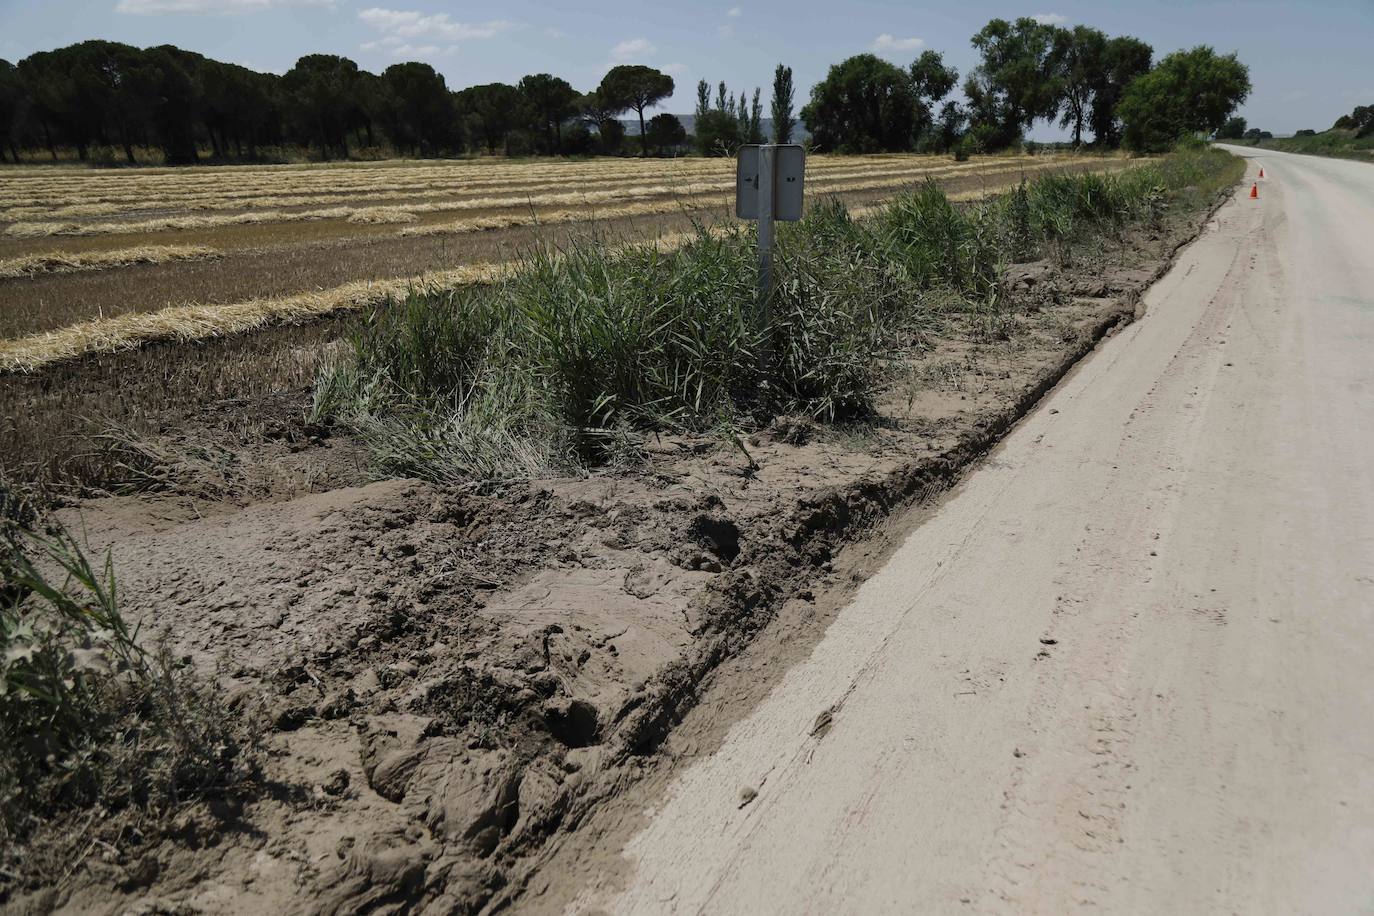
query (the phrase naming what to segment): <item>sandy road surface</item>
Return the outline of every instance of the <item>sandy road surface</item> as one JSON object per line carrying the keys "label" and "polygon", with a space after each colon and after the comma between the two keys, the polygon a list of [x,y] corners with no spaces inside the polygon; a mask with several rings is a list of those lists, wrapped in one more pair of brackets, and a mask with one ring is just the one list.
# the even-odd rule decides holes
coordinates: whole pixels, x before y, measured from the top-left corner
{"label": "sandy road surface", "polygon": [[1374,167],[1246,149],[1267,172],[1259,200],[1235,199],[1147,298],[1148,316],[1110,341],[1058,389],[856,595],[809,657],[707,758],[685,770],[626,853],[626,873],[591,878],[575,909],[633,913],[906,912],[1345,913],[1374,911],[1374,246]]}

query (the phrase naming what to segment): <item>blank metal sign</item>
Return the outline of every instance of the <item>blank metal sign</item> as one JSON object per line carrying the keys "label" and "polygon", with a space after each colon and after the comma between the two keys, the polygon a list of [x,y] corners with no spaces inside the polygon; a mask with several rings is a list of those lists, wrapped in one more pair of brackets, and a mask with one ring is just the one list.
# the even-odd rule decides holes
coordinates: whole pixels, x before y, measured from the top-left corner
{"label": "blank metal sign", "polygon": [[[805,157],[804,148],[799,144],[777,145],[774,155],[774,220],[795,221],[802,219]],[[743,219],[759,219],[759,182],[760,146],[747,144],[739,149],[737,168],[736,216]]]}

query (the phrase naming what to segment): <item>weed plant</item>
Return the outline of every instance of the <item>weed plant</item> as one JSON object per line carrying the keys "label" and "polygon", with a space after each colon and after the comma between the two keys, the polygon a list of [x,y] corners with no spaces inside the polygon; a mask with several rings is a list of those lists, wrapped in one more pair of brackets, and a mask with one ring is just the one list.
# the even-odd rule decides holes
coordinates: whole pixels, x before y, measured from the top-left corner
{"label": "weed plant", "polygon": [[[255,732],[224,708],[218,693],[174,661],[166,647],[146,650],[120,611],[116,578],[108,554],[102,564],[93,564],[69,533],[34,534],[11,522],[5,526],[0,572],[6,586],[0,598],[0,903],[13,885],[52,879],[45,866],[71,860],[75,845],[86,846],[108,820],[138,831],[180,805],[196,799],[233,792],[255,775],[258,756]],[[79,814],[92,829],[75,828],[71,820]]]}

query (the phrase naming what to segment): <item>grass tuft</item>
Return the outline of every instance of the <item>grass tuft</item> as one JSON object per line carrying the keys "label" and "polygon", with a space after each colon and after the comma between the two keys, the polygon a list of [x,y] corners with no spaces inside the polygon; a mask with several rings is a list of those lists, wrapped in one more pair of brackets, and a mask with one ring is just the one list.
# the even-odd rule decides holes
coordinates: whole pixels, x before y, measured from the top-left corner
{"label": "grass tuft", "polygon": [[120,612],[116,577],[109,556],[95,565],[69,533],[37,534],[7,524],[3,553],[5,592],[0,597],[0,877],[0,897],[7,891],[6,880],[22,885],[54,877],[41,874],[47,863],[70,861],[73,843],[88,844],[93,836],[61,829],[79,813],[97,826],[113,816],[125,824],[148,824],[187,801],[235,792],[256,776],[258,761],[256,734],[223,707],[218,693],[174,660],[164,645],[149,652]]}

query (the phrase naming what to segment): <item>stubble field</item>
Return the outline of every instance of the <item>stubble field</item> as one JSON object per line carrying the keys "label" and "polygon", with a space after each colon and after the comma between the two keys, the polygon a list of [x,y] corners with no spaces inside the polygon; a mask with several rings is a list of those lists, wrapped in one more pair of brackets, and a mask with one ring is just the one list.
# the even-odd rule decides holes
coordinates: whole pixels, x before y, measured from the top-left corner
{"label": "stubble field", "polygon": [[[561,163],[485,161],[424,164],[401,162],[111,172],[59,169],[29,169],[0,172],[0,336],[11,340],[86,320],[189,304],[228,303],[334,288],[351,281],[416,277],[463,265],[501,261],[514,256],[537,236],[583,229],[639,239],[686,227],[690,217],[713,220],[725,215],[733,198],[733,162],[719,159],[628,160]],[[874,201],[930,178],[960,195],[982,195],[1046,171],[1107,170],[1124,166],[1129,160],[1057,156],[998,156],[957,163],[944,156],[815,157],[808,164],[808,197],[835,197],[852,204]],[[28,368],[43,359],[41,348],[6,344],[0,359],[8,367]]]}

